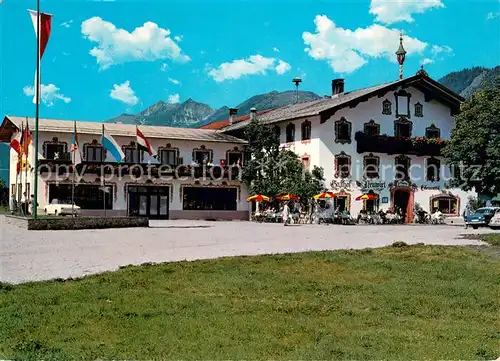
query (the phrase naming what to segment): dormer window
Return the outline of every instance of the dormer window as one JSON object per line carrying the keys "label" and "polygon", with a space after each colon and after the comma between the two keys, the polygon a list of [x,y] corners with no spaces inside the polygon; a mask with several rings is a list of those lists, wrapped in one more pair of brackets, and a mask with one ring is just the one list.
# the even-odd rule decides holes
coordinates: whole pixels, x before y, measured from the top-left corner
{"label": "dormer window", "polygon": [[397,138],[410,138],[412,135],[412,122],[406,119],[402,118],[400,118],[394,122],[394,136]]}
{"label": "dormer window", "polygon": [[382,104],[383,106],[382,114],[387,115],[391,115],[392,113],[392,103],[387,99],[385,100],[384,100]]}
{"label": "dormer window", "polygon": [[423,105],[421,103],[417,102],[414,107],[414,113],[415,117],[423,117]]}
{"label": "dormer window", "polygon": [[311,122],[307,120],[301,124],[301,140],[303,141],[312,139],[311,138]]}
{"label": "dormer window", "polygon": [[368,136],[376,136],[380,135],[380,125],[375,122],[374,120],[370,120],[370,121],[364,124],[364,134]]}
{"label": "dormer window", "polygon": [[433,124],[431,124],[431,126],[427,128],[426,129],[426,138],[433,139],[439,139],[440,137],[440,129],[438,128]]}
{"label": "dormer window", "polygon": [[294,142],[295,140],[295,124],[291,123],[289,123],[286,127],[286,142],[289,143]]}
{"label": "dormer window", "polygon": [[344,144],[346,143],[350,144],[351,142],[351,134],[352,126],[351,122],[348,122],[343,116],[341,119],[335,122],[335,142],[338,143]]}

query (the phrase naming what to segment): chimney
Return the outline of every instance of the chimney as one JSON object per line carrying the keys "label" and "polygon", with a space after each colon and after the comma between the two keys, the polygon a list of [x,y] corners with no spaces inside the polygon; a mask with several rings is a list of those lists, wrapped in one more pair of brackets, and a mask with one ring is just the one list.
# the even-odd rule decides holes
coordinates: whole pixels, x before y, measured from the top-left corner
{"label": "chimney", "polygon": [[251,121],[256,120],[257,115],[257,111],[256,108],[252,107],[250,110],[250,119]]}
{"label": "chimney", "polygon": [[341,79],[336,79],[332,80],[332,97],[335,97],[344,92],[344,79],[340,78]]}
{"label": "chimney", "polygon": [[236,121],[237,117],[237,113],[238,109],[236,108],[230,108],[229,111],[229,123],[232,124]]}

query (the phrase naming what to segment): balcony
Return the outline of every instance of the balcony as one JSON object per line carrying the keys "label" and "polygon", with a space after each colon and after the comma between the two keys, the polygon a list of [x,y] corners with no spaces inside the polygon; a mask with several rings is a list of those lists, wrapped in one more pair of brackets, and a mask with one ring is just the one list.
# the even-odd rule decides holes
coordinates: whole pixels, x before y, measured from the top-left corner
{"label": "balcony", "polygon": [[369,136],[362,132],[358,132],[355,134],[355,138],[357,145],[357,153],[363,153],[367,152],[376,153],[385,153],[390,155],[395,154],[404,154],[422,156],[442,156],[442,150],[447,143],[447,141],[440,139],[420,137],[406,138],[397,138],[392,136],[384,135]]}

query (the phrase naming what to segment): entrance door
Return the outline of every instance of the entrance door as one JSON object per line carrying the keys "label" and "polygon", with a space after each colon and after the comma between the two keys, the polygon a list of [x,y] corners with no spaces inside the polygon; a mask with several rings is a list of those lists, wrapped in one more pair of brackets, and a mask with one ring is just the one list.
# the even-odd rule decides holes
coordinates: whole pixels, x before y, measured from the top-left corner
{"label": "entrance door", "polygon": [[346,208],[347,197],[337,197],[336,200],[335,210],[338,206],[340,212],[342,212],[347,209]]}
{"label": "entrance door", "polygon": [[155,219],[168,219],[169,213],[169,187],[156,187],[152,186],[142,187],[129,186],[129,200],[128,211],[129,215],[137,215]]}
{"label": "entrance door", "polygon": [[396,211],[399,209],[406,223],[410,195],[409,191],[403,190],[396,190],[394,193],[394,210]]}

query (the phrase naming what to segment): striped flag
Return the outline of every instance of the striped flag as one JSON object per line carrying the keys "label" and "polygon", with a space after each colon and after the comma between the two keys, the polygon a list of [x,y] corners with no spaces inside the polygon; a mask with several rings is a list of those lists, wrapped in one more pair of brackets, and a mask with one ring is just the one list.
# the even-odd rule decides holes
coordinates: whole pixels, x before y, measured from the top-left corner
{"label": "striped flag", "polygon": [[103,128],[102,143],[105,149],[107,149],[111,154],[117,162],[121,162],[125,159],[125,155],[121,148],[116,141],[105,129],[103,123]]}
{"label": "striped flag", "polygon": [[74,122],[74,132],[71,146],[72,158],[74,167],[75,166],[81,163],[82,163],[82,156],[80,148],[78,139],[78,135],[76,127],[76,122]]}
{"label": "striped flag", "polygon": [[[52,15],[44,13],[37,13],[37,11],[32,10],[28,10],[34,27],[36,37],[39,44],[39,66],[36,72],[40,72],[40,66],[41,60],[45,50],[50,36]],[[33,99],[33,103],[39,103],[41,96],[37,94],[37,75],[35,72],[35,85],[34,89],[35,95]],[[40,34],[38,34],[38,14],[40,19],[39,23],[40,27]]]}
{"label": "striped flag", "polygon": [[151,145],[147,138],[146,138],[140,130],[136,126],[136,140],[138,148],[138,149],[148,153],[150,156],[157,157],[157,153]]}
{"label": "striped flag", "polygon": [[22,133],[21,131],[17,131],[12,139],[11,138],[10,147],[19,155],[21,155],[22,151],[21,146],[21,139]]}

